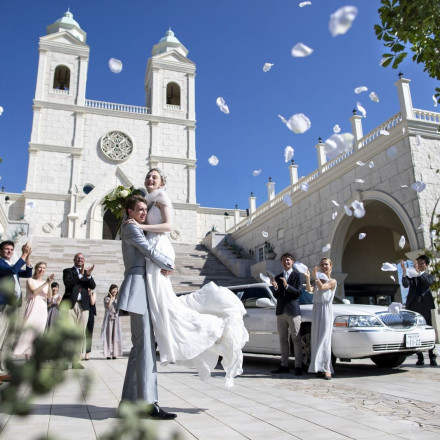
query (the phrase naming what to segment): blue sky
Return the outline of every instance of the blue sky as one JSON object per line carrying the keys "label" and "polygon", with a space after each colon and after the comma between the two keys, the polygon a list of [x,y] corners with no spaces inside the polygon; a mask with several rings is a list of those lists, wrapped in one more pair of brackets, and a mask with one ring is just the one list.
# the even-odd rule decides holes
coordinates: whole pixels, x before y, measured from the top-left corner
{"label": "blue sky", "polygon": [[[143,85],[146,66],[152,48],[170,27],[189,51],[188,57],[197,64],[196,91],[197,202],[204,206],[247,209],[249,194],[254,192],[258,206],[267,200],[266,184],[270,175],[278,193],[289,184],[288,165],[284,161],[284,148],[289,145],[294,148],[300,176],[305,176],[317,168],[315,145],[319,136],[325,139],[331,135],[333,126],[339,124],[343,132],[350,131],[350,117],[358,99],[367,110],[367,117],[363,119],[364,135],[399,111],[395,82],[398,71],[378,66],[385,49],[375,36],[373,27],[378,21],[379,0],[312,0],[312,5],[300,8],[298,0],[68,0],[16,0],[0,2],[0,105],[5,109],[0,121],[1,184],[8,192],[22,192],[25,186],[38,56],[38,39],[45,34],[47,26],[62,16],[68,7],[86,34],[91,49],[86,97],[90,99],[143,106],[146,100]],[[416,108],[434,110],[432,96],[438,83],[424,73],[421,66],[406,60],[400,69],[411,82],[413,103]],[[347,34],[331,37],[328,28],[329,15],[345,5],[357,6],[359,13]],[[278,113],[287,117],[304,112],[312,122],[311,128],[305,134],[294,134],[277,118]],[[304,59],[291,57],[291,48],[300,41],[315,51]],[[124,67],[120,75],[109,72],[108,60],[112,57],[122,60]],[[230,110],[229,116],[221,112],[214,102],[220,96],[224,98]],[[357,96],[353,88],[366,85],[370,91]],[[377,93],[381,102],[375,104],[367,96],[371,90]],[[219,158],[218,166],[212,167],[207,160],[213,154]],[[270,71],[264,74],[262,67],[265,62],[275,63]],[[252,170],[262,169],[259,177],[253,177]]]}

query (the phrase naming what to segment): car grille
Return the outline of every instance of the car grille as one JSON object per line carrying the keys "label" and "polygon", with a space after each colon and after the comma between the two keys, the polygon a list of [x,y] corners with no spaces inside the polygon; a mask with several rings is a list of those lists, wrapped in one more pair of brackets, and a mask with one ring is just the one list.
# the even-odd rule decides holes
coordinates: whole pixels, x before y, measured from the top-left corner
{"label": "car grille", "polygon": [[409,329],[413,328],[417,326],[417,321],[416,316],[414,313],[406,311],[402,311],[398,314],[396,314],[385,312],[381,312],[376,314],[386,326],[396,329]]}
{"label": "car grille", "polygon": [[[406,348],[404,343],[396,343],[394,344],[379,344],[373,345],[373,351],[379,351],[377,352],[388,351],[392,351],[401,350],[401,351],[408,350],[412,350],[407,348]],[[417,349],[431,347],[434,343],[434,341],[424,341],[420,347],[417,347]]]}

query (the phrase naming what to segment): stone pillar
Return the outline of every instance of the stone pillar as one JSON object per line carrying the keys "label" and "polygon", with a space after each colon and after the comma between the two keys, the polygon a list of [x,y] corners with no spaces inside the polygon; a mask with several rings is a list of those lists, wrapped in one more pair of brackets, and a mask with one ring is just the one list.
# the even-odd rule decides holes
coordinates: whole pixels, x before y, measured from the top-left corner
{"label": "stone pillar", "polygon": [[195,120],[195,74],[191,73],[192,74],[188,73],[187,76],[187,119],[194,120]]}
{"label": "stone pillar", "polygon": [[293,185],[298,182],[298,165],[295,164],[293,159],[291,162],[291,165],[289,166],[290,184]]}
{"label": "stone pillar", "polygon": [[234,214],[234,225],[236,226],[240,221],[240,212],[238,208],[238,205],[235,205]]}
{"label": "stone pillar", "polygon": [[[78,90],[77,88],[76,104],[80,106],[84,106],[85,104],[86,88],[87,76],[88,62],[88,58],[83,56],[78,56],[78,80],[77,84]],[[70,88],[72,89],[72,84]]]}
{"label": "stone pillar", "polygon": [[362,116],[358,115],[354,112],[352,117],[350,118],[352,130],[352,132],[354,136],[354,144],[352,149],[357,150],[362,147],[358,141],[363,137]]}
{"label": "stone pillar", "polygon": [[399,80],[395,84],[397,88],[400,107],[401,114],[403,119],[413,119],[413,110],[412,101],[409,83],[410,83],[410,80],[401,77],[401,74],[399,74]]}
{"label": "stone pillar", "polygon": [[[35,96],[35,100],[44,100],[46,73],[47,55],[47,51],[43,49],[39,49],[39,60],[37,78],[37,82]],[[46,92],[47,94],[47,89]]]}
{"label": "stone pillar", "polygon": [[158,134],[158,122],[156,121],[150,121],[150,150],[149,155],[156,155],[157,150]]}
{"label": "stone pillar", "polygon": [[319,137],[318,144],[314,145],[317,150],[317,156],[319,168],[322,169],[323,165],[327,162],[327,160],[325,152],[325,144],[321,142],[323,141]]}
{"label": "stone pillar", "polygon": [[77,212],[78,194],[79,190],[77,185],[73,185],[70,190],[70,211],[68,215],[68,238],[76,238],[76,232],[79,216]]}
{"label": "stone pillar", "polygon": [[267,184],[266,183],[268,195],[268,200],[270,200],[274,199],[275,195],[275,182],[272,182],[271,176],[270,178],[269,176],[269,180]]}
{"label": "stone pillar", "polygon": [[254,195],[251,191],[251,194],[249,198],[249,213],[250,215],[254,213],[256,210],[256,197],[254,197]]}

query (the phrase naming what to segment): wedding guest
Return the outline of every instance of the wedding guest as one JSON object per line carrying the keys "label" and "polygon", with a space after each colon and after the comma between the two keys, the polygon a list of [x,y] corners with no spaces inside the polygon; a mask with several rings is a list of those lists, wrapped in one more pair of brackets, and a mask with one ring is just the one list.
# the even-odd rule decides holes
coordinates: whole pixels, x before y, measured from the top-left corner
{"label": "wedding guest", "polygon": [[47,307],[47,299],[49,291],[49,287],[54,279],[54,274],[51,274],[46,280],[44,277],[47,266],[45,262],[38,262],[35,267],[33,276],[27,280],[26,291],[27,289],[26,300],[26,305],[21,333],[17,342],[14,352],[15,356],[25,355],[27,362],[33,354],[33,342],[37,336],[43,333],[46,327],[48,314]]}
{"label": "wedding guest", "polygon": [[85,353],[84,360],[88,361],[90,359],[90,355],[92,348],[92,342],[94,326],[95,319],[96,313],[96,294],[94,290],[89,289],[89,295],[90,305],[88,319],[85,334]]}
{"label": "wedding guest", "polygon": [[[322,258],[319,267],[315,266],[313,270],[313,276],[315,280],[315,286],[313,292],[312,327],[311,330],[311,360],[308,371],[310,373],[317,373],[318,376],[330,381],[334,372],[331,360],[331,342],[333,323],[334,320],[332,302],[334,297],[337,284],[336,280],[331,278],[332,264],[330,258]],[[312,288],[310,282],[310,274],[308,270],[305,274],[306,286],[307,291],[311,292]]]}
{"label": "wedding guest", "polygon": [[102,326],[101,335],[101,339],[103,342],[103,348],[104,356],[108,359],[116,359],[117,357],[122,355],[122,348],[121,325],[119,318],[119,311],[117,305],[118,288],[116,284],[111,284],[109,291],[104,300],[105,315]]}
{"label": "wedding guest", "polygon": [[51,294],[47,297],[48,315],[46,328],[49,329],[54,326],[59,314],[59,305],[61,301],[61,297],[59,293],[59,284],[56,282],[52,282],[51,287]]}
{"label": "wedding guest", "polygon": [[[10,376],[6,368],[6,360],[9,355],[11,350],[10,346],[15,334],[15,330],[12,317],[16,314],[17,308],[21,306],[22,301],[21,286],[20,288],[19,278],[29,278],[32,274],[32,268],[30,260],[32,249],[29,242],[22,246],[22,252],[21,256],[15,264],[11,262],[14,251],[15,245],[13,241],[4,241],[0,243],[0,342],[0,384],[10,380]],[[26,265],[25,269],[21,268]]]}

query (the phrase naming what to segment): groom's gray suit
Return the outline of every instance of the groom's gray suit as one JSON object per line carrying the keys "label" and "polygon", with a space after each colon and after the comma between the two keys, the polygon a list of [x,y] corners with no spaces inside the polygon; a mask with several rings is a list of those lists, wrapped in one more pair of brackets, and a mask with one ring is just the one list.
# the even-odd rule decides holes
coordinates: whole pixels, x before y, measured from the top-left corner
{"label": "groom's gray suit", "polygon": [[133,346],[130,352],[122,394],[122,400],[134,402],[140,400],[155,404],[158,400],[155,343],[148,302],[145,277],[146,265],[145,257],[150,259],[162,269],[173,270],[174,261],[153,248],[139,228],[133,224],[127,224],[122,227],[121,235],[123,260],[125,267],[124,280],[120,288],[118,296],[118,309],[129,312],[131,325],[132,341]]}

